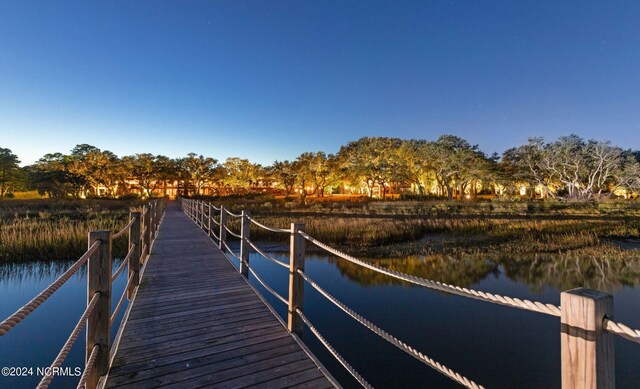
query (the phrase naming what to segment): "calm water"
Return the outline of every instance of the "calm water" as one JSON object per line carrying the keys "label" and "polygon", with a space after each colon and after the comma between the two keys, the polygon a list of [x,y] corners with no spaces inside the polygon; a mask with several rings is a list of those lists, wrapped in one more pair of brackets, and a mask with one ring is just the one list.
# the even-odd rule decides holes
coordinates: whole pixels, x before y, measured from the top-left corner
{"label": "calm water", "polygon": [[[560,327],[558,318],[504,307],[404,284],[328,256],[308,255],[305,271],[330,293],[387,331],[427,355],[488,388],[560,388]],[[507,262],[498,258],[470,259],[412,257],[403,260],[379,261],[380,265],[448,283],[511,296],[558,304],[560,291],[581,285],[608,291],[614,295],[615,318],[635,328],[640,328],[640,261],[624,264],[618,262],[604,263],[538,256]],[[343,356],[375,387],[410,387],[459,388],[457,384],[390,345],[360,325],[307,286],[305,290],[305,311],[307,316]],[[48,301],[16,328],[0,339],[0,366],[49,366],[82,312],[86,299],[85,274],[81,273],[75,276]],[[0,267],[0,316],[4,318],[27,301],[64,271],[67,264],[44,265],[36,263]],[[616,337],[616,378],[618,388],[639,388],[640,382],[640,345]],[[282,296],[287,295],[287,271],[256,255],[251,257],[252,268]],[[346,387],[357,387],[356,383],[316,340],[306,328],[302,339],[338,380]],[[84,342],[82,336],[67,359],[65,367],[83,366]],[[0,378],[0,387],[33,387],[39,378]],[[286,307],[255,282],[251,281],[282,317],[286,317]],[[75,386],[78,377],[67,379],[58,376],[51,387]],[[123,289],[125,280],[121,276],[114,287],[114,302]],[[287,261],[287,254],[276,254],[281,260]]]}

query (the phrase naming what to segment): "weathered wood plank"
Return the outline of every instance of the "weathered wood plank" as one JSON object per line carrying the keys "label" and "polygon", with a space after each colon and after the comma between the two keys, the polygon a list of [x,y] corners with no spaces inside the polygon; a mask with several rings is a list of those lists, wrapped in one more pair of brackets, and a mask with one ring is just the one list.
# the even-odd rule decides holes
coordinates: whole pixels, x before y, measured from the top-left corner
{"label": "weathered wood plank", "polygon": [[262,384],[269,387],[313,386],[322,388],[333,387],[330,381],[288,332],[204,231],[200,230],[174,203],[170,202],[142,278],[105,385],[108,388],[173,386],[183,388],[204,386],[239,387]]}

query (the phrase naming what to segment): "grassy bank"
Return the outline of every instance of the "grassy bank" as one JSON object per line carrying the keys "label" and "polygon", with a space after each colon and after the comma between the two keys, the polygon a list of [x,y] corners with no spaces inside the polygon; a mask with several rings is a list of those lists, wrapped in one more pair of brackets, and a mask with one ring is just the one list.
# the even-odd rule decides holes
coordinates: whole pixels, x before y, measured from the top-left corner
{"label": "grassy bank", "polygon": [[[91,230],[107,229],[118,230],[127,223],[129,211],[141,205],[136,201],[106,200],[13,200],[0,202],[0,262],[12,262],[36,260],[72,259],[81,255],[87,249],[87,233]],[[127,237],[114,240],[114,255],[119,256],[126,252]]]}
{"label": "grassy bank", "polygon": [[[322,241],[334,245],[350,253],[370,257],[403,256],[415,254],[440,254],[461,255],[465,254],[542,253],[574,252],[589,255],[599,255],[604,254],[625,257],[634,253],[619,248],[611,244],[609,240],[623,237],[640,236],[640,220],[579,220],[481,219],[477,218],[457,219],[418,217],[398,219],[368,217],[364,218],[320,215],[293,218],[289,216],[255,216],[261,223],[280,228],[288,228],[292,220],[304,223],[306,232]],[[285,234],[274,234],[252,226],[251,234],[254,240],[267,240],[285,244],[288,238]],[[237,232],[240,228],[235,221],[233,226]]]}

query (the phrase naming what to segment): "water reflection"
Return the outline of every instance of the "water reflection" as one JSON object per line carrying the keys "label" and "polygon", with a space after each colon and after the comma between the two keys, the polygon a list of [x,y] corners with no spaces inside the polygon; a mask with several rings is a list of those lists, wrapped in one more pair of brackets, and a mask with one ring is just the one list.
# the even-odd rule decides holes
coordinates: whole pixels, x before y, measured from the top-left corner
{"label": "water reflection", "polygon": [[[496,276],[499,274],[499,264],[490,259],[462,258],[457,258],[449,256],[412,256],[402,259],[380,259],[371,261],[380,267],[442,282],[462,286],[467,286],[475,284],[492,274]],[[341,274],[358,283],[365,286],[373,286],[403,284],[408,285],[412,284],[392,278],[388,276],[343,260],[336,260],[332,258]]]}
{"label": "water reflection", "polygon": [[[67,270],[75,261],[71,260],[59,260],[55,261],[37,261],[27,262],[5,263],[0,263],[0,286],[3,284],[10,284],[14,286],[19,286],[28,280],[33,281],[54,280]],[[75,274],[81,278],[85,278],[87,269],[86,265],[81,267]],[[112,266],[114,269],[121,264],[121,259],[119,258],[114,260]]]}
{"label": "water reflection", "polygon": [[595,258],[581,258],[565,255],[545,255],[539,254],[528,257],[505,259],[501,261],[507,278],[514,280],[527,285],[535,291],[541,290],[546,286],[551,286],[560,290],[564,290],[580,286],[599,290],[612,292],[627,286],[635,286],[640,285],[640,259],[629,261],[617,259]]}
{"label": "water reflection", "polygon": [[[527,286],[534,292],[543,291],[545,287],[552,287],[559,290],[564,290],[580,286],[611,292],[626,286],[640,286],[640,260],[627,261],[615,259],[582,258],[559,254],[536,254],[528,256],[496,258],[468,257],[459,258],[448,256],[412,256],[401,259],[380,259],[371,261],[380,267],[463,287],[471,286],[490,276],[498,277],[503,271],[505,277]],[[330,259],[344,276],[364,286],[375,286],[400,284],[411,285],[346,261]]]}

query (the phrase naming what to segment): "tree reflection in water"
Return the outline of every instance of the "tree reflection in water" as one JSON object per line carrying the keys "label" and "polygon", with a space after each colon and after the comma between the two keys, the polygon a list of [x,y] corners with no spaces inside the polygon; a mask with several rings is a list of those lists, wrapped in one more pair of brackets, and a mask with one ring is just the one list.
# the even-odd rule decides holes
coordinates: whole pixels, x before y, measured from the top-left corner
{"label": "tree reflection in water", "polygon": [[[610,292],[625,286],[640,286],[640,259],[631,260],[584,258],[563,254],[534,254],[536,255],[513,257],[466,257],[458,258],[450,256],[411,256],[400,259],[385,259],[371,260],[371,262],[381,267],[449,284],[465,287],[469,287],[492,275],[497,277],[502,273],[506,278],[528,286],[535,292],[543,291],[545,287],[552,287],[562,291],[580,286]],[[370,286],[402,284],[408,286],[413,285],[359,266],[344,260],[329,259],[329,260],[334,263],[343,275],[361,285]]]}
{"label": "tree reflection in water", "polygon": [[[59,260],[57,261],[40,261],[26,262],[0,263],[0,285],[7,283],[17,286],[28,280],[38,281],[49,280],[53,280],[58,277],[68,269],[75,261],[69,260]],[[76,277],[85,278],[87,269],[85,264],[73,275]],[[121,264],[121,258],[116,258],[113,262],[112,266],[114,270]]]}

